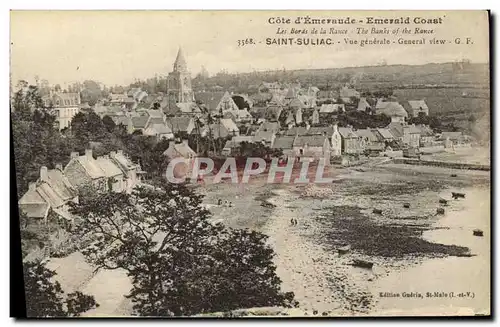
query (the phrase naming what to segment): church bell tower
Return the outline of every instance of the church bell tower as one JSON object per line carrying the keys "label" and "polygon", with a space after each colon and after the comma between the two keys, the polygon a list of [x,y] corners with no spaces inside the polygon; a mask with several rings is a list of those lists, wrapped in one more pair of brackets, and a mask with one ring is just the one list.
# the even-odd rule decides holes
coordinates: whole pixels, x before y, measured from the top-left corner
{"label": "church bell tower", "polygon": [[174,103],[179,103],[194,102],[194,96],[191,84],[191,78],[189,70],[188,72],[187,64],[185,59],[181,48],[179,48],[176,59],[173,66],[173,71],[169,73],[167,83],[167,93],[170,101]]}

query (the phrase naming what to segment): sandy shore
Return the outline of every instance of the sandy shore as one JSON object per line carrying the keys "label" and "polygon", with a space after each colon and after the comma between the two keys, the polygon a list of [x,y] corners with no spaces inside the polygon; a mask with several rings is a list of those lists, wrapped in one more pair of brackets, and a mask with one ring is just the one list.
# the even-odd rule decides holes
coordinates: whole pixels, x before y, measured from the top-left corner
{"label": "sandy shore", "polygon": [[[283,282],[282,290],[294,292],[302,310],[310,314],[317,309],[319,316],[324,312],[334,315],[367,315],[462,314],[483,313],[489,310],[489,234],[482,238],[472,236],[472,230],[477,227],[489,232],[489,188],[485,185],[474,187],[474,179],[486,177],[475,172],[459,172],[458,179],[449,179],[450,170],[431,167],[414,167],[387,166],[392,173],[393,168],[408,169],[400,179],[419,181],[425,179],[435,184],[436,175],[445,181],[434,189],[425,187],[412,195],[412,189],[402,190],[401,194],[385,195],[384,185],[401,182],[383,172],[370,176],[374,183],[380,183],[379,193],[375,195],[359,194],[343,195],[340,189],[326,199],[314,198],[301,198],[296,190],[289,187],[275,190],[269,201],[277,206],[261,231],[270,236],[270,243],[276,251],[277,272]],[[381,224],[419,225],[426,227],[420,238],[440,248],[447,245],[467,246],[475,256],[471,257],[448,256],[441,253],[418,254],[400,258],[367,255],[361,251],[353,251],[347,255],[339,256],[334,249],[317,238],[324,228],[315,218],[333,206],[357,205],[363,214]],[[379,292],[419,292],[423,294],[436,292],[455,293],[454,299],[444,299],[432,297],[422,299],[381,297]],[[461,191],[467,194],[466,199],[449,203],[444,216],[435,216],[438,198],[451,198],[451,191]],[[353,258],[362,258],[376,263],[372,270],[350,266]],[[364,173],[350,171],[340,178],[365,180]],[[372,217],[370,209],[375,206],[382,208],[386,214],[382,217]],[[401,208],[404,201],[412,202],[411,210]],[[299,226],[291,226],[290,218],[298,218]],[[457,297],[462,292],[468,296]],[[447,182],[451,183],[452,187],[446,187]]]}

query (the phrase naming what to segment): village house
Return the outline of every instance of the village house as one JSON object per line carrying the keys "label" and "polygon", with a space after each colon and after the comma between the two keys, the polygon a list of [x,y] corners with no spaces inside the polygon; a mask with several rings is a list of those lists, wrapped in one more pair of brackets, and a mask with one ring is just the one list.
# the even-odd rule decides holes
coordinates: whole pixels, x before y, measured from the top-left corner
{"label": "village house", "polygon": [[376,130],[373,130],[368,128],[366,129],[360,129],[356,130],[356,134],[361,138],[361,145],[364,150],[375,151],[380,151],[384,150],[385,146],[385,142],[380,142],[379,138],[376,134]]}
{"label": "village house", "polygon": [[446,148],[450,148],[457,145],[462,145],[467,144],[471,142],[471,137],[462,133],[463,132],[442,132],[441,134],[437,136],[437,141],[439,141],[443,143],[445,147]]}
{"label": "village house", "polygon": [[78,152],[72,152],[69,162],[64,169],[64,174],[78,190],[89,187],[98,192],[107,192],[107,178],[105,173],[94,158],[91,149],[85,149],[85,155],[80,156]]}
{"label": "village house", "polygon": [[368,101],[366,97],[361,97],[358,103],[357,111],[370,112],[372,112],[372,106]]}
{"label": "village house", "polygon": [[173,134],[171,129],[164,123],[159,123],[161,124],[149,124],[147,128],[144,130],[143,134],[147,136],[154,136],[156,137],[158,141],[162,139],[172,139],[174,138],[174,134]]}
{"label": "village house", "polygon": [[352,88],[348,85],[344,85],[339,91],[340,98],[342,99],[344,103],[352,103],[352,98],[356,98],[359,99],[360,97],[360,93],[353,88]]}
{"label": "village house", "polygon": [[35,182],[29,184],[29,189],[21,198],[18,203],[21,210],[30,218],[36,219],[39,222],[46,222],[48,214],[51,208],[57,214],[64,218],[70,220],[72,216],[69,212],[68,202],[78,202],[78,195],[76,190],[63,173],[61,165],[56,165],[55,169],[48,170],[45,166],[41,167],[39,179]]}
{"label": "village house", "polygon": [[316,159],[326,159],[329,164],[331,153],[330,142],[326,136],[320,135],[305,135],[303,136],[297,136],[293,143],[293,149],[296,157],[310,157]]}
{"label": "village house", "polygon": [[376,107],[376,114],[379,115],[383,114],[386,116],[391,118],[391,122],[402,123],[408,118],[408,114],[401,104],[397,102],[391,101],[384,101],[378,100]]}
{"label": "village house", "polygon": [[196,156],[197,156],[196,152],[189,146],[187,139],[183,139],[181,143],[177,143],[173,140],[170,141],[169,146],[162,154],[170,160],[177,158],[183,158],[185,166],[179,173],[185,173],[188,177],[191,175]]}
{"label": "village house", "polygon": [[343,104],[322,104],[320,108],[319,113],[340,113],[345,112],[345,105]]}
{"label": "village house", "polygon": [[412,147],[419,147],[420,143],[420,131],[414,124],[410,125],[404,123],[396,122],[392,122],[386,127],[389,129],[395,140],[402,142],[405,145]]}
{"label": "village house", "polygon": [[259,126],[258,131],[271,131],[275,133],[275,134],[279,133],[280,129],[280,125],[279,122],[264,122]]}
{"label": "village house", "polygon": [[389,143],[394,141],[394,137],[390,130],[387,128],[377,128],[372,130],[372,132],[378,137],[379,143],[383,144],[385,149],[385,145]]}
{"label": "village house", "polygon": [[230,140],[226,141],[225,145],[222,151],[222,154],[226,155],[230,155],[235,154],[235,150],[240,147],[241,142],[253,143],[253,136],[235,136]]}
{"label": "village house", "polygon": [[258,130],[252,138],[253,143],[261,143],[269,147],[273,147],[272,146],[276,136],[276,133],[271,130],[270,131]]}
{"label": "village house", "polygon": [[294,142],[296,138],[296,136],[276,136],[273,143],[271,148],[274,149],[281,149],[283,153],[283,157],[286,159],[295,157],[294,144]]}
{"label": "village house", "polygon": [[330,141],[331,148],[331,152],[332,156],[336,156],[341,155],[341,151],[342,143],[341,136],[339,132],[337,124],[333,124],[335,125],[324,127],[314,127],[306,128],[304,132],[303,131],[304,135],[322,135],[327,137]]}
{"label": "village house", "polygon": [[279,93],[282,87],[280,83],[278,82],[263,82],[259,85],[258,90],[259,92],[266,93]]}
{"label": "village house", "polygon": [[342,142],[341,146],[342,154],[352,155],[353,154],[359,154],[363,152],[363,149],[361,139],[355,132],[351,127],[341,127],[338,128],[341,138]]}
{"label": "village house", "polygon": [[429,109],[425,101],[426,100],[409,100],[405,108],[410,116],[415,117],[417,117],[421,115],[428,116],[429,114]]}
{"label": "village house", "polygon": [[104,173],[106,177],[107,183],[107,192],[123,192],[126,188],[126,180],[121,169],[111,160],[109,156],[102,156],[95,159],[98,165]]}
{"label": "village house", "polygon": [[56,122],[58,123],[58,129],[61,130],[70,127],[71,119],[80,111],[81,99],[79,93],[61,93],[59,92],[55,93],[51,92],[49,96],[43,97],[44,104],[48,107],[52,106],[52,111],[56,118]]}
{"label": "village house", "polygon": [[403,143],[406,144],[411,147],[419,147],[420,145],[420,129],[419,129],[414,125],[416,124],[413,124],[409,125],[405,125],[403,131]]}
{"label": "village house", "polygon": [[430,146],[434,145],[435,141],[435,136],[433,131],[428,125],[421,124],[416,126],[420,131],[420,146],[423,147]]}
{"label": "village house", "polygon": [[221,124],[226,128],[230,135],[237,136],[239,135],[239,129],[233,120],[228,118],[223,118],[221,119],[220,120],[220,124]]}
{"label": "village house", "polygon": [[146,115],[140,115],[136,116],[132,116],[130,120],[128,121],[128,125],[127,130],[129,134],[131,134],[136,131],[139,131],[144,134],[145,129],[146,129],[150,119],[150,117]]}
{"label": "village house", "polygon": [[115,151],[111,151],[109,155],[110,160],[121,170],[126,181],[124,186],[127,193],[130,193],[134,187],[142,182],[142,176],[146,172],[142,171],[140,165],[134,163],[128,158],[124,154],[122,150]]}
{"label": "village house", "polygon": [[193,117],[185,116],[179,116],[175,117],[169,117],[166,121],[167,125],[174,134],[178,133],[182,133],[191,134],[196,127],[194,118]]}

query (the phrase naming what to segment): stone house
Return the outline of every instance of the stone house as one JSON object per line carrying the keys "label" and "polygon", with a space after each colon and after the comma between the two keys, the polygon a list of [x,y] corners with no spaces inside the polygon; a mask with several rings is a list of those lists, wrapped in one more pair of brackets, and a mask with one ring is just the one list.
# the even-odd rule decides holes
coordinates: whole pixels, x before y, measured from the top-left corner
{"label": "stone house", "polygon": [[284,135],[286,136],[276,136],[273,143],[271,148],[274,149],[281,149],[283,153],[284,158],[286,159],[290,158],[295,157],[294,143],[297,136],[288,136]]}
{"label": "stone house", "polygon": [[331,149],[330,142],[326,136],[322,135],[305,135],[303,136],[297,136],[293,143],[293,147],[294,153],[296,157],[310,157],[316,159],[328,158],[328,163],[331,155]]}
{"label": "stone house", "polygon": [[71,119],[80,111],[81,99],[79,93],[51,93],[51,94],[43,98],[44,104],[47,106],[52,106],[54,115],[55,115],[59,130],[70,127]]}
{"label": "stone house", "polygon": [[144,173],[141,169],[140,165],[134,163],[128,158],[124,154],[122,150],[115,151],[111,151],[109,155],[109,159],[121,170],[125,179],[125,185],[123,185],[124,189],[129,194],[135,186],[141,183]]}
{"label": "stone house", "polygon": [[342,154],[359,154],[363,152],[363,149],[361,139],[355,132],[351,127],[341,127],[338,128],[342,141],[341,146],[341,150]]}
{"label": "stone house", "polygon": [[406,109],[409,115],[413,117],[418,117],[419,115],[423,115],[428,116],[429,114],[429,109],[425,101],[426,100],[409,100]]}
{"label": "stone house", "polygon": [[107,185],[107,178],[105,173],[94,158],[91,149],[84,150],[86,155],[80,156],[78,152],[72,152],[70,160],[64,169],[64,173],[74,186],[79,190],[86,187],[90,187],[99,192],[106,192],[108,188]]}
{"label": "stone house", "polygon": [[103,156],[96,159],[98,165],[105,174],[107,181],[107,192],[122,192],[126,190],[126,179],[121,169],[111,160],[109,156]]}

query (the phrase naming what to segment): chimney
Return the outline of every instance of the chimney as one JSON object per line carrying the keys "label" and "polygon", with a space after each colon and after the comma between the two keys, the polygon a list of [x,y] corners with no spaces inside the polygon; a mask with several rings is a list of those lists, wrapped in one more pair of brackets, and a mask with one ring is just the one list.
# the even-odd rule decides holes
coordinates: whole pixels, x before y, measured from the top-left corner
{"label": "chimney", "polygon": [[115,151],[111,151],[109,154],[110,157],[113,158],[116,156],[116,152]]}
{"label": "chimney", "polygon": [[333,126],[334,133],[337,132],[338,132],[338,126],[339,125],[335,124]]}
{"label": "chimney", "polygon": [[78,158],[79,156],[79,152],[71,152],[70,159]]}
{"label": "chimney", "polygon": [[47,182],[48,180],[48,170],[46,166],[42,166],[40,169],[40,180],[43,182]]}
{"label": "chimney", "polygon": [[123,155],[123,150],[119,149],[121,150],[117,150],[117,154],[119,155]]}
{"label": "chimney", "polygon": [[62,165],[60,164],[56,164],[55,168],[61,171],[63,170]]}
{"label": "chimney", "polygon": [[185,146],[189,146],[188,141],[188,139],[183,139],[182,142]]}
{"label": "chimney", "polygon": [[36,189],[36,183],[29,183],[29,190],[31,191],[35,191]]}
{"label": "chimney", "polygon": [[93,159],[92,150],[93,149],[86,149],[85,152],[85,157],[88,159],[86,160],[91,160]]}
{"label": "chimney", "polygon": [[306,130],[309,130],[310,128],[310,127],[309,123],[306,123]]}
{"label": "chimney", "polygon": [[169,148],[173,148],[175,145],[175,141],[174,140],[170,140],[169,143]]}

